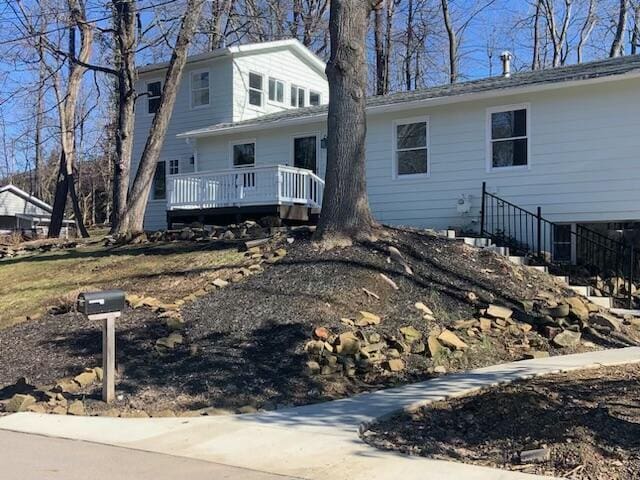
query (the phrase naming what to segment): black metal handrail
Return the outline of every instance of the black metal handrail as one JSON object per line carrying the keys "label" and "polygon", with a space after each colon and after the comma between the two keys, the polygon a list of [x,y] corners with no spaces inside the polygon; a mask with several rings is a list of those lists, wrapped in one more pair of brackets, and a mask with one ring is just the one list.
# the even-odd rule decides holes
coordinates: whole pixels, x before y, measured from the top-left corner
{"label": "black metal handrail", "polygon": [[[483,181],[481,207],[481,235],[489,237],[497,243],[517,252],[533,257],[543,264],[562,266],[573,264],[583,266],[592,274],[604,277],[623,278],[626,296],[630,307],[632,302],[632,285],[634,278],[635,252],[633,246],[611,238],[596,231],[580,225],[575,227],[554,223],[542,217],[542,209],[538,206],[535,213],[518,206],[487,191]],[[616,288],[611,294],[619,294],[620,289]]]}

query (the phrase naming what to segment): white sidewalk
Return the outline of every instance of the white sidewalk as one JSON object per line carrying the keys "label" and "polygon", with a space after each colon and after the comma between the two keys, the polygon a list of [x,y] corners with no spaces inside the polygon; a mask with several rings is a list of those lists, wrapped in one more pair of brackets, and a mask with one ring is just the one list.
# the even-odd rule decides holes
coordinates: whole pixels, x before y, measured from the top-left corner
{"label": "white sidewalk", "polygon": [[87,441],[185,457],[277,474],[310,479],[354,480],[365,479],[441,480],[446,478],[472,480],[509,480],[537,478],[530,475],[417,457],[408,457],[373,449],[360,440],[358,433],[361,425],[399,410],[516,379],[556,372],[608,365],[640,362],[640,346],[623,349],[531,360],[489,367],[465,373],[444,376],[437,379],[332,402],[254,415],[214,417],[151,419],[120,419],[96,417],[77,417],[31,414],[17,414],[0,418],[0,429]]}

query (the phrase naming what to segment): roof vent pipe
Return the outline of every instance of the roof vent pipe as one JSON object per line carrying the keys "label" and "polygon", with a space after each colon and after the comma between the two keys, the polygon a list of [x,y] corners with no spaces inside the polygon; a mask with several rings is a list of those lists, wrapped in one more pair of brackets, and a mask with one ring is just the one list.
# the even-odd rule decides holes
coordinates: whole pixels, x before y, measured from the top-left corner
{"label": "roof vent pipe", "polygon": [[503,77],[506,78],[510,78],[511,76],[511,61],[513,57],[512,53],[508,51],[503,51],[500,57],[502,62],[503,68]]}

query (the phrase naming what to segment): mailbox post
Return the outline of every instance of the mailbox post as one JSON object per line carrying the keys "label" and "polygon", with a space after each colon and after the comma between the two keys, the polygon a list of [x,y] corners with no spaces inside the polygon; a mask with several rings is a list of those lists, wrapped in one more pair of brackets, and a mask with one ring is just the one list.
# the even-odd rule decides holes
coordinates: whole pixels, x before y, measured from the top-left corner
{"label": "mailbox post", "polygon": [[87,316],[89,320],[98,321],[102,321],[102,362],[103,376],[102,399],[107,403],[111,403],[115,397],[115,320],[120,317],[125,305],[125,293],[121,290],[109,290],[100,292],[91,292],[81,293],[78,298],[77,306],[79,311]]}

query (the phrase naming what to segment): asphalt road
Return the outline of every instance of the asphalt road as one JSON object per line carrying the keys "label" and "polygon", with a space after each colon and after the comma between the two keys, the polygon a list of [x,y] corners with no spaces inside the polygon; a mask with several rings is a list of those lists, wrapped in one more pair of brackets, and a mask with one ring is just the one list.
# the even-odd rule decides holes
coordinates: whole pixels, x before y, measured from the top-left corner
{"label": "asphalt road", "polygon": [[85,442],[31,435],[0,430],[0,479],[5,480],[166,480],[172,479],[207,480],[296,480],[291,477],[287,477],[184,458],[126,449]]}

